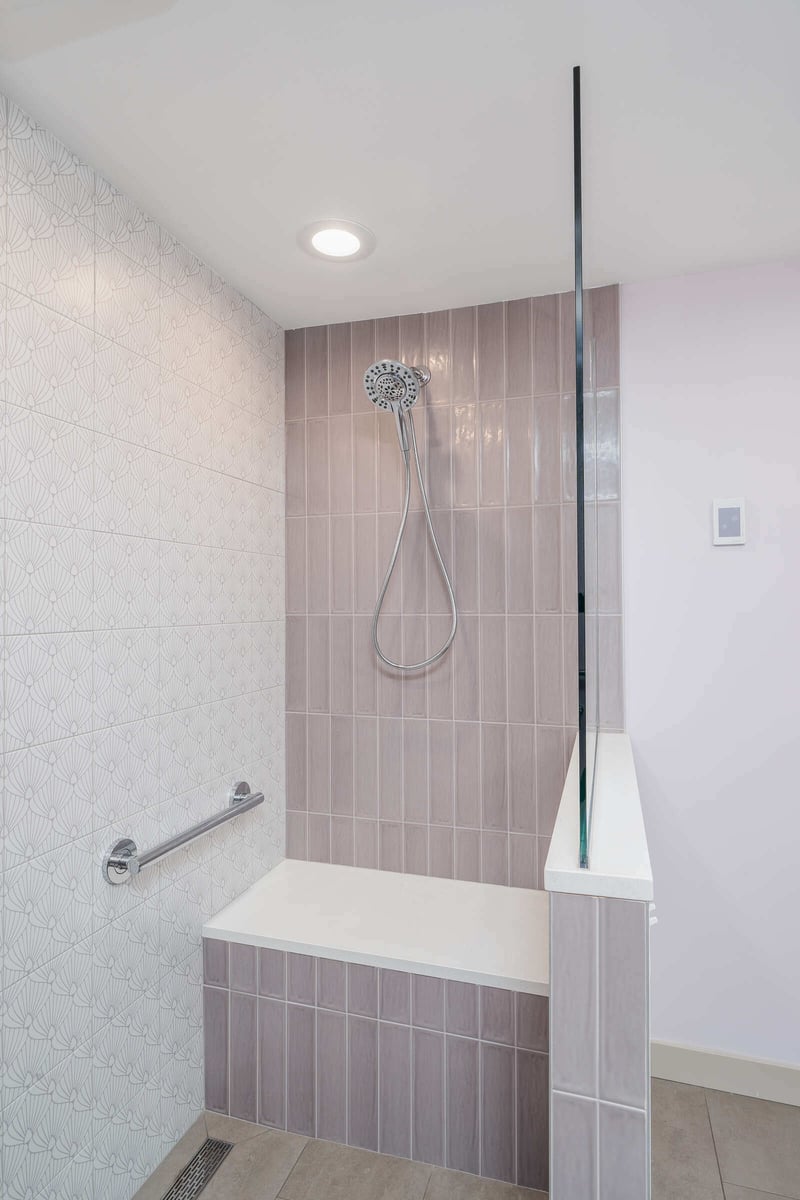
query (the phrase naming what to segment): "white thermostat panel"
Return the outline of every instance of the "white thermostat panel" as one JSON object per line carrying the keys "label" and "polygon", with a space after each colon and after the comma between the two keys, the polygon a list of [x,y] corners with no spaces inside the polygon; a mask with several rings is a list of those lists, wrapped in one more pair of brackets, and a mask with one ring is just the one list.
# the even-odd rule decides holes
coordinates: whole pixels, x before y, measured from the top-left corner
{"label": "white thermostat panel", "polygon": [[742,498],[714,500],[713,504],[713,545],[741,545],[745,543],[745,502]]}

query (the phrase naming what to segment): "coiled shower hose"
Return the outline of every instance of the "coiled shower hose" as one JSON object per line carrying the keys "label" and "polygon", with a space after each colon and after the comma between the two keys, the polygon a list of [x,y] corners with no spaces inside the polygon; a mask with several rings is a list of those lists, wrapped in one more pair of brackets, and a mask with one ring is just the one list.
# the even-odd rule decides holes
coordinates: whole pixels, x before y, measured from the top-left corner
{"label": "coiled shower hose", "polygon": [[[403,412],[398,408],[395,412],[398,431],[405,468],[405,483],[403,507],[398,531],[388,568],[378,596],[372,624],[372,638],[375,651],[382,662],[393,669],[409,672],[423,669],[437,662],[446,654],[453,642],[457,629],[458,613],[452,584],[442,556],[432,521],[428,499],[424,482],[411,410]],[[451,627],[446,641],[436,653],[418,663],[406,664],[393,661],[381,649],[378,634],[378,624],[383,604],[397,561],[408,518],[411,488],[411,452],[413,456],[426,520],[436,560],[446,586],[452,617]],[[410,448],[406,432],[406,422],[410,433]]]}

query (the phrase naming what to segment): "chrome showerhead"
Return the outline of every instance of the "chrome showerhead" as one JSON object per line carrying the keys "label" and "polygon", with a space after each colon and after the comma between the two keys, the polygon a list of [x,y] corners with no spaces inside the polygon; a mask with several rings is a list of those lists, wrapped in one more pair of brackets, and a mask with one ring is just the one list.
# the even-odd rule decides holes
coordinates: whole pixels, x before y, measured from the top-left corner
{"label": "chrome showerhead", "polygon": [[430,381],[430,372],[422,368],[408,366],[403,363],[392,360],[382,360],[371,365],[364,374],[364,385],[367,396],[378,408],[388,411],[408,410],[415,404],[421,387]]}

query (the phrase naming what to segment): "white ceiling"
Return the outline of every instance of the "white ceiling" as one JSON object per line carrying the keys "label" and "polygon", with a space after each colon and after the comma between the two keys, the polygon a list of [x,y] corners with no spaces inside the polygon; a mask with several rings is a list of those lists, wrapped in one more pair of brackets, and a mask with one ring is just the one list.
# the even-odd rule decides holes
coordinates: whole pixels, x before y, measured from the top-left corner
{"label": "white ceiling", "polygon": [[[457,305],[567,289],[571,281],[571,66],[578,61],[583,69],[587,284],[628,281],[800,253],[800,76],[794,59],[800,42],[800,2],[793,0],[398,0],[0,0],[0,87],[286,327]],[[369,225],[378,238],[374,256],[355,264],[315,261],[296,245],[298,228],[328,215]]]}

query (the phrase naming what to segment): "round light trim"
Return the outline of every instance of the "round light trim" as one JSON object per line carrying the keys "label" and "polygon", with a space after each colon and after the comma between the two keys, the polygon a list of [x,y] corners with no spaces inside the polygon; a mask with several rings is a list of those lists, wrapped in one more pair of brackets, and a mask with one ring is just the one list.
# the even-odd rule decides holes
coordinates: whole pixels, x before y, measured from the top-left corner
{"label": "round light trim", "polygon": [[353,222],[331,218],[316,222],[302,229],[298,236],[298,243],[307,252],[317,258],[322,258],[332,262],[352,262],[367,257],[375,248],[375,238],[373,233],[365,227]]}

